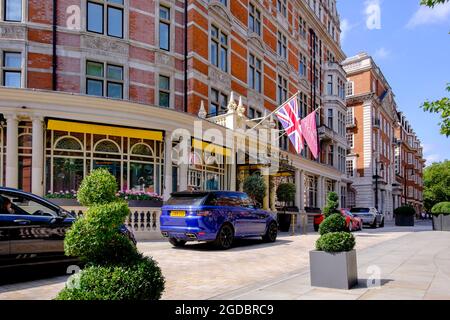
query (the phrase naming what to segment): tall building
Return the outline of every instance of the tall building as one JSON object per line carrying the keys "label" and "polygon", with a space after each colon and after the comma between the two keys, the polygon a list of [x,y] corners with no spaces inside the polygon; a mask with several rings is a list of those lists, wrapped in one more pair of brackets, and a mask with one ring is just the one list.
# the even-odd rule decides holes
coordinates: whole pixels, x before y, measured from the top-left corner
{"label": "tall building", "polygon": [[[422,156],[419,152],[421,148],[420,143],[408,124],[406,131],[404,117],[398,110],[393,91],[380,69],[371,57],[364,52],[353,57],[348,58],[342,63],[348,79],[346,90],[347,104],[347,138],[351,149],[347,157],[347,175],[354,181],[353,186],[356,190],[355,207],[375,207],[392,218],[393,210],[404,203],[404,194],[401,190],[404,184],[402,178],[404,171],[405,161],[403,157],[405,153],[405,143],[418,152],[410,155],[410,161],[415,161],[418,171],[423,163]],[[419,200],[415,193],[421,188],[422,182],[415,184],[407,180],[408,187],[413,188],[411,192],[411,200]],[[419,172],[415,177],[419,178]],[[398,157],[400,153],[402,157]]]}
{"label": "tall building", "polygon": [[[38,194],[76,189],[84,176],[96,167],[106,167],[115,175],[121,189],[139,189],[168,196],[172,191],[191,188],[210,189],[239,189],[242,177],[261,170],[261,166],[244,165],[237,167],[228,160],[229,152],[225,147],[219,156],[227,158],[225,162],[215,161],[204,149],[202,142],[191,138],[192,154],[189,166],[180,166],[173,151],[178,143],[168,138],[179,128],[193,131],[193,121],[202,121],[204,128],[227,132],[223,119],[236,100],[241,100],[242,117],[248,120],[264,116],[297,92],[301,117],[317,109],[321,150],[320,159],[314,160],[306,147],[302,155],[296,155],[285,137],[280,139],[281,159],[271,159],[287,165],[268,179],[271,186],[284,181],[295,182],[298,188],[296,204],[301,208],[323,208],[327,191],[335,191],[341,195],[342,206],[346,206],[351,180],[346,177],[345,155],[347,151],[345,87],[346,75],[340,64],[345,58],[340,46],[340,23],[335,0],[323,1],[232,1],[228,0],[166,1],[81,0],[73,1],[31,0],[9,0],[0,2],[1,97],[0,108],[3,119],[0,138],[1,163],[0,180],[2,185],[21,188]],[[276,203],[272,186],[266,205],[273,209]]]}

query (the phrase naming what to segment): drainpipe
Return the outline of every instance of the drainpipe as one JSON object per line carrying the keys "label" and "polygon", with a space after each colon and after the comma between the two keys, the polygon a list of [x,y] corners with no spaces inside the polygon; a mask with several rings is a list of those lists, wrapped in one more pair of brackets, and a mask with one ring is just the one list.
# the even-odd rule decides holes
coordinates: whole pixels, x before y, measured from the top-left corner
{"label": "drainpipe", "polygon": [[188,59],[188,37],[188,0],[185,0],[184,13],[184,45],[184,112],[188,112]]}
{"label": "drainpipe", "polygon": [[57,0],[53,0],[53,12],[52,33],[52,90],[55,91],[57,90],[57,51],[56,53],[57,45]]}

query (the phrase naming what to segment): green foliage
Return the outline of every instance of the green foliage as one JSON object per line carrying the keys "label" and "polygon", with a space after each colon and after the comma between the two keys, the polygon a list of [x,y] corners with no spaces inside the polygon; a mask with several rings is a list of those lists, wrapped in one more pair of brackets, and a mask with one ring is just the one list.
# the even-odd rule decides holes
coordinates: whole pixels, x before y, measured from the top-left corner
{"label": "green foliage", "polygon": [[320,235],[324,235],[328,233],[347,231],[345,218],[340,214],[332,214],[321,223],[319,227],[319,233]]}
{"label": "green foliage", "polygon": [[283,202],[286,204],[295,201],[296,189],[296,188],[295,184],[291,183],[283,183],[278,186],[278,187],[276,192],[278,200]]}
{"label": "green foliage", "polygon": [[423,179],[424,187],[424,191],[423,195],[424,199],[424,206],[427,212],[430,212],[434,205],[438,203],[443,202],[450,201],[450,160],[445,161],[440,163],[434,163],[424,169]]}
{"label": "green foliage", "polygon": [[159,299],[164,289],[164,280],[160,270],[157,265],[152,259],[143,257],[129,239],[118,230],[130,212],[126,201],[116,198],[116,180],[106,169],[99,169],[94,171],[83,180],[77,197],[80,203],[90,206],[83,217],[76,220],[66,234],[64,245],[66,255],[77,257],[87,265],[86,269],[76,276],[77,285],[73,286],[69,284],[60,293],[57,298],[63,300],[124,300],[147,299]]}
{"label": "green foliage", "polygon": [[56,299],[59,300],[159,300],[164,289],[165,281],[160,269],[154,261],[150,258],[141,258],[137,263],[127,266],[120,265],[114,266],[91,266],[76,274],[71,277],[65,287],[59,294]]}
{"label": "green foliage", "polygon": [[415,210],[412,206],[408,205],[404,205],[404,206],[399,207],[394,210],[394,214],[400,216],[413,216],[416,214]]}
{"label": "green foliage", "polygon": [[245,192],[254,200],[260,204],[262,204],[266,191],[267,187],[262,176],[258,174],[254,174],[250,176],[249,176],[245,179],[243,187],[244,191]]}
{"label": "green foliage", "polygon": [[84,178],[78,191],[77,198],[80,204],[84,206],[91,206],[97,204],[103,204],[111,202],[116,200],[116,193],[118,188],[116,179],[107,169],[103,168],[99,168],[92,171],[88,176]]}
{"label": "green foliage", "polygon": [[437,216],[441,215],[441,214],[446,216],[449,215],[450,215],[450,202],[442,202],[433,206],[432,210],[431,211],[433,215]]}
{"label": "green foliage", "polygon": [[442,4],[450,0],[421,0],[421,3],[419,4],[423,5],[433,8],[435,6],[439,4]]}
{"label": "green foliage", "polygon": [[327,203],[324,209],[324,214],[325,218],[326,218],[333,214],[338,213],[339,202],[339,198],[337,194],[334,192],[329,192],[327,196]]}
{"label": "green foliage", "polygon": [[[423,110],[432,113],[436,113],[440,114],[441,120],[439,124],[441,128],[440,131],[442,135],[449,137],[450,135],[450,98],[444,96],[444,98],[432,102],[426,101],[422,106]],[[447,86],[447,91],[450,92],[450,82]]]}
{"label": "green foliage", "polygon": [[332,253],[341,252],[345,252],[350,251],[354,249],[356,243],[353,234],[346,232],[331,232],[333,233],[328,233],[321,236],[316,242],[316,250],[323,251]]}

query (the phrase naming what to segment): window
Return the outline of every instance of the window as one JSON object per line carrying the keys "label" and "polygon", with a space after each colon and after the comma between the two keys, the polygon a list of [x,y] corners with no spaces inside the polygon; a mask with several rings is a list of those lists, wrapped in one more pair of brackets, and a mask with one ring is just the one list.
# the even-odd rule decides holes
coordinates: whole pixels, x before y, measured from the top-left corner
{"label": "window", "polygon": [[214,26],[211,26],[211,55],[210,60],[211,58],[211,63],[226,73],[228,70],[228,36],[224,33]]}
{"label": "window", "polygon": [[300,118],[302,118],[306,117],[308,113],[307,102],[307,95],[301,92],[300,91],[299,98],[299,106]]}
{"label": "window", "polygon": [[348,145],[350,148],[354,148],[354,134],[347,134],[347,139]]}
{"label": "window", "polygon": [[278,101],[279,105],[283,104],[287,99],[287,79],[281,76],[278,76]]}
{"label": "window", "polygon": [[306,20],[303,19],[303,17],[299,16],[299,34],[304,38],[306,38],[306,32],[307,28],[306,24]]}
{"label": "window", "polygon": [[346,96],[353,96],[354,94],[354,82],[352,81],[348,81],[346,84]]}
{"label": "window", "polygon": [[333,77],[332,75],[328,75],[327,88],[327,95],[333,95]]}
{"label": "window", "polygon": [[346,163],[346,168],[347,176],[350,177],[354,177],[354,164],[353,160],[347,160]]}
{"label": "window", "polygon": [[4,20],[7,21],[19,22],[22,21],[22,0],[4,0]]}
{"label": "window", "polygon": [[170,9],[166,7],[162,6],[160,6],[159,11],[159,43],[160,49],[168,51],[170,51]]}
{"label": "window", "polygon": [[124,5],[123,0],[99,0],[95,2],[91,1],[87,1],[87,31],[102,34],[104,34],[106,28],[106,35],[116,37],[123,38],[123,19]]}
{"label": "window", "polygon": [[338,132],[341,137],[345,137],[346,131],[346,114],[342,113],[343,112],[338,112]]}
{"label": "window", "polygon": [[252,107],[251,106],[248,110],[248,118],[251,119],[256,119],[254,118],[258,119],[262,117],[262,112]]}
{"label": "window", "polygon": [[162,107],[169,108],[170,106],[170,77],[159,75],[159,106]]}
{"label": "window", "polygon": [[346,151],[344,148],[338,147],[338,170],[343,173],[345,174],[346,172]]}
{"label": "window", "polygon": [[21,68],[22,64],[21,53],[13,52],[3,52],[1,74],[2,72],[2,85],[7,87],[11,87],[20,88],[21,86]]}
{"label": "window", "polygon": [[250,31],[255,33],[259,35],[261,35],[261,14],[259,10],[251,3],[249,5],[249,27]]}
{"label": "window", "polygon": [[285,17],[287,17],[287,9],[286,0],[277,0],[277,11],[283,15]]}
{"label": "window", "polygon": [[219,2],[225,6],[226,8],[227,6],[227,2],[229,1],[225,0],[219,0]]}
{"label": "window", "polygon": [[249,87],[255,90],[260,93],[262,92],[262,61],[254,56],[253,54],[250,54],[249,59]]}
{"label": "window", "polygon": [[327,112],[327,127],[331,129],[333,129],[334,125],[333,127],[333,109],[328,109]]}
{"label": "window", "polygon": [[89,95],[99,96],[103,96],[112,98],[123,99],[123,67],[99,62],[87,61],[86,68],[86,93]]}
{"label": "window", "polygon": [[328,165],[333,166],[334,166],[334,145],[329,145],[328,152],[328,159],[327,161]]}
{"label": "window", "polygon": [[280,32],[278,32],[278,55],[283,58],[286,59],[287,59],[287,39],[285,35],[284,35]]}
{"label": "window", "polygon": [[217,115],[225,113],[227,109],[227,103],[228,99],[227,95],[226,95],[215,89],[211,89],[211,100],[209,114],[211,116],[217,116]]}
{"label": "window", "polygon": [[301,53],[300,52],[299,63],[299,73],[301,77],[306,77],[307,71],[307,61],[306,56]]}
{"label": "window", "polygon": [[[285,134],[281,136],[279,140],[279,148],[282,150],[288,150],[288,136]],[[280,134],[284,132],[284,128],[280,121],[279,123],[278,121],[278,130],[280,130]]]}
{"label": "window", "polygon": [[338,81],[338,96],[343,100],[345,100],[345,82],[340,79]]}

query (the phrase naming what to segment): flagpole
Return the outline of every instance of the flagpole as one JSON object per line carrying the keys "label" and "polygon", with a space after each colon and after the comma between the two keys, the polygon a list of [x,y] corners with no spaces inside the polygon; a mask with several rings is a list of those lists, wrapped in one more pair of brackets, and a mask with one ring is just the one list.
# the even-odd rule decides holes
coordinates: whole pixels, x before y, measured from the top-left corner
{"label": "flagpole", "polygon": [[264,122],[267,118],[271,116],[284,106],[300,93],[300,91],[299,91],[291,97],[269,114],[262,118],[261,118],[262,120],[249,130],[253,130]]}

